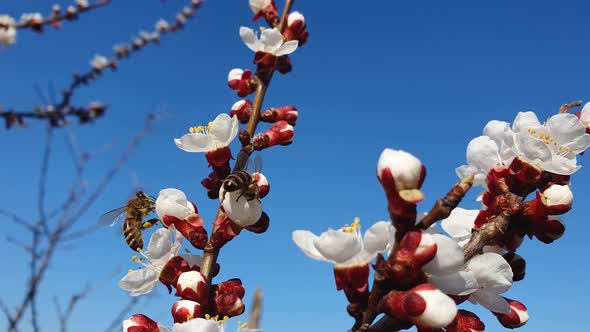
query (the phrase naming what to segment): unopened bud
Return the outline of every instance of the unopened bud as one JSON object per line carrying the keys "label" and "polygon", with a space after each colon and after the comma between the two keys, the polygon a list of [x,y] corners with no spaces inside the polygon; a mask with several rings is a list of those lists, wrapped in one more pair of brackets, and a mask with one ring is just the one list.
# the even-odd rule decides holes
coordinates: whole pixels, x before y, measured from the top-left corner
{"label": "unopened bud", "polygon": [[137,331],[146,332],[159,332],[160,330],[157,323],[153,320],[146,316],[141,314],[137,314],[132,316],[128,319],[123,321],[123,332],[133,332]]}
{"label": "unopened bud", "polygon": [[188,201],[186,195],[181,190],[171,188],[161,190],[155,204],[155,211],[159,218],[165,226],[169,226],[173,224],[178,220],[183,220],[198,213],[197,207],[192,202]]}
{"label": "unopened bud", "polygon": [[287,121],[287,123],[293,126],[295,125],[298,118],[298,112],[296,107],[292,106],[284,106],[282,107],[269,109],[261,113],[261,120],[265,122],[274,123],[282,120]]}
{"label": "unopened bud", "polygon": [[419,190],[425,178],[425,169],[421,162],[414,156],[402,150],[385,149],[382,153],[379,159],[377,169],[377,175],[379,179],[386,191],[396,191],[401,199],[407,202],[414,203],[420,202],[424,199],[424,195]]}
{"label": "unopened bud", "polygon": [[243,313],[245,309],[242,299],[245,294],[245,290],[240,279],[231,279],[213,287],[214,308],[213,309],[215,313],[224,316],[234,317]]}
{"label": "unopened bud", "polygon": [[252,75],[252,71],[248,70],[244,70],[237,68],[231,70],[228,75],[228,84],[231,89],[235,90],[239,97],[244,97],[254,92],[256,88],[255,84],[251,82]]}
{"label": "unopened bud", "polygon": [[473,313],[462,309],[457,311],[458,312],[454,322],[450,325],[445,328],[445,332],[485,332],[485,324],[480,320],[478,316]]}
{"label": "unopened bud", "polygon": [[253,176],[258,186],[258,195],[260,199],[261,199],[268,195],[268,194],[270,190],[270,186],[268,181],[265,175],[261,173],[254,173]]}
{"label": "unopened bud", "polygon": [[524,279],[526,270],[526,261],[519,255],[513,252],[508,252],[503,255],[504,259],[508,262],[512,270],[513,274],[513,281],[520,281]]}
{"label": "unopened bud", "polygon": [[410,321],[419,328],[443,328],[451,324],[457,315],[457,308],[455,302],[448,296],[437,289],[434,285],[428,284],[422,284],[410,290],[402,292],[392,291],[383,298],[380,303],[380,309],[386,314],[402,321]]}
{"label": "unopened bud", "polygon": [[176,295],[182,297],[183,299],[187,299],[202,303],[208,299],[206,299],[207,293],[207,281],[204,275],[197,271],[189,271],[183,273],[178,277],[177,286],[177,291]]}
{"label": "unopened bud", "polygon": [[554,215],[558,215],[563,214],[567,212],[571,209],[573,201],[573,194],[569,186],[570,185],[561,185],[553,184],[543,191],[543,195],[545,198],[544,202],[546,206],[547,210],[547,214]]}
{"label": "unopened bud", "polygon": [[268,215],[264,212],[262,212],[262,214],[259,220],[254,224],[245,228],[251,232],[259,234],[267,231],[270,225],[270,219]]}
{"label": "unopened bud", "polygon": [[249,100],[240,100],[233,104],[233,105],[230,112],[230,116],[233,117],[234,115],[237,116],[239,122],[243,124],[247,124],[249,121],[252,110],[253,105],[251,101]]}
{"label": "unopened bud", "polygon": [[197,302],[189,300],[180,300],[175,303],[172,307],[172,315],[175,323],[182,323],[197,317],[201,316],[203,312],[202,311],[201,305]]}
{"label": "unopened bud", "polygon": [[528,322],[529,318],[528,311],[525,305],[518,301],[505,298],[509,304],[511,309],[509,314],[502,314],[494,313],[499,321],[504,327],[512,329],[520,327],[524,325]]}
{"label": "unopened bud", "polygon": [[536,220],[533,225],[533,233],[537,239],[547,244],[551,243],[556,240],[560,238],[564,234],[565,230],[565,225],[559,216],[548,216],[546,219]]}
{"label": "unopened bud", "polygon": [[299,12],[296,11],[289,14],[287,22],[287,26],[284,32],[285,40],[299,40],[299,47],[303,46],[307,40],[309,35],[306,30],[305,17]]}

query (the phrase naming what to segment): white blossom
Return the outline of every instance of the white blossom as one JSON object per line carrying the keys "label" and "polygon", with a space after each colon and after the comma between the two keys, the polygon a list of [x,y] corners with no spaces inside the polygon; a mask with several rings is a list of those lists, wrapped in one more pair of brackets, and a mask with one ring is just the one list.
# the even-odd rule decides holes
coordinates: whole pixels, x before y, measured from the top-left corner
{"label": "white blossom", "polygon": [[451,214],[446,218],[441,221],[441,225],[444,231],[450,235],[455,241],[457,241],[460,247],[464,247],[471,237],[472,231],[474,227],[476,217],[479,213],[479,210],[468,210],[457,207],[451,211]]}
{"label": "white blossom", "polygon": [[245,27],[240,27],[240,36],[241,38],[248,48],[255,52],[262,52],[271,54],[275,56],[280,56],[287,55],[295,51],[298,46],[298,41],[294,40],[285,42],[284,38],[277,28],[263,30],[259,38],[252,29]]}
{"label": "white blossom", "polygon": [[160,273],[169,260],[178,254],[183,238],[181,234],[175,230],[174,225],[167,228],[162,228],[156,231],[151,237],[148,246],[147,251],[141,253],[145,258],[132,257],[134,261],[139,263],[145,267],[135,270],[131,270],[124,278],[119,281],[118,286],[123,289],[129,291],[131,296],[138,296],[151,292],[158,282]]}
{"label": "white blossom", "polygon": [[180,139],[175,139],[175,144],[181,149],[188,152],[208,152],[228,146],[233,140],[237,136],[239,127],[237,116],[231,117],[227,114],[219,114],[213,122],[210,122],[208,126],[204,126],[192,127],[190,130],[191,133],[183,135]]}
{"label": "white blossom", "polygon": [[550,118],[544,125],[540,123],[535,114],[531,112],[521,112],[517,116],[513,124],[513,129],[515,133],[515,144],[518,154],[530,162],[539,166],[546,171],[558,174],[569,175],[575,172],[581,167],[577,165],[576,155],[586,150],[590,145],[590,135],[586,133],[586,128],[582,123],[575,115],[567,113],[558,114]]}
{"label": "white blossom", "polygon": [[402,150],[396,150],[387,148],[382,153],[378,161],[377,172],[378,177],[381,178],[384,170],[389,169],[395,179],[395,183],[398,191],[407,190],[419,189],[421,182],[423,179],[423,172],[424,168],[420,160],[411,154]]}
{"label": "white blossom", "polygon": [[379,253],[388,249],[394,243],[394,229],[390,222],[386,221],[381,221],[376,223],[365,232],[364,237],[361,236],[359,220],[358,217],[353,224],[349,226],[345,226],[337,230],[330,229],[318,236],[306,230],[297,230],[293,232],[292,238],[296,245],[309,257],[318,260],[330,262],[339,267],[366,265]]}
{"label": "white blossom", "polygon": [[183,323],[175,323],[172,330],[169,329],[159,325],[160,332],[223,332],[223,325],[219,322],[202,318],[195,318]]}
{"label": "white blossom", "polygon": [[590,128],[590,102],[585,104],[580,114],[580,119],[584,125],[588,128]]}

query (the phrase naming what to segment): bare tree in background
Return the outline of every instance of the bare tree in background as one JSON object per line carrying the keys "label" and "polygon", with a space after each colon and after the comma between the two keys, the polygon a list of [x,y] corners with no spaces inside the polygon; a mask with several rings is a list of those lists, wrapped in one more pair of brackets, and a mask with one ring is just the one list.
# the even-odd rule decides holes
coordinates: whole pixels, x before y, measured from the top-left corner
{"label": "bare tree in background", "polygon": [[[104,115],[107,107],[103,102],[92,102],[84,106],[76,106],[71,102],[76,90],[93,82],[108,70],[116,71],[121,61],[142,50],[150,44],[159,44],[162,36],[180,31],[200,6],[201,0],[188,0],[185,7],[175,15],[172,24],[162,19],[157,21],[152,32],[141,32],[129,42],[116,45],[112,57],[96,55],[91,62],[91,69],[82,74],[74,74],[71,83],[63,90],[60,100],[54,103],[34,107],[29,111],[21,111],[10,108],[0,108],[0,117],[4,119],[6,128],[24,127],[26,120],[42,120],[48,123],[39,174],[36,202],[38,218],[33,220],[24,218],[21,214],[4,206],[0,206],[0,216],[20,226],[30,234],[30,240],[25,243],[20,240],[22,236],[6,235],[7,241],[23,249],[29,255],[28,275],[24,294],[20,300],[0,299],[0,307],[8,323],[7,331],[18,331],[24,324],[25,319],[29,319],[33,331],[40,331],[38,300],[38,289],[45,279],[51,263],[59,259],[56,252],[66,244],[84,237],[98,228],[94,225],[85,229],[76,228],[86,211],[94,205],[143,139],[153,129],[158,113],[147,114],[143,126],[137,132],[99,182],[94,187],[87,184],[86,172],[89,164],[97,156],[81,146],[73,130],[67,128],[69,118],[77,119],[80,124],[90,123]],[[51,14],[46,18],[39,14],[25,14],[18,22],[5,15],[0,15],[0,43],[8,47],[16,41],[16,31],[26,29],[42,32],[46,26],[60,27],[62,22],[77,20],[82,13],[110,4],[111,0],[99,0],[92,2],[76,0],[75,4],[63,10],[57,5],[53,6]],[[57,208],[51,209],[47,207],[47,182],[52,175],[51,169],[55,167],[66,167],[52,158],[56,149],[67,148],[75,169],[67,194]],[[60,326],[44,328],[53,331],[67,331],[69,320],[77,304],[102,285],[99,280],[85,286],[80,284],[80,291],[71,295],[66,302],[53,298]],[[120,316],[125,317],[139,301],[134,297],[122,308]],[[56,141],[55,130],[67,130],[65,146]],[[117,329],[121,321],[121,317],[114,317],[113,322],[105,330],[110,331]]]}

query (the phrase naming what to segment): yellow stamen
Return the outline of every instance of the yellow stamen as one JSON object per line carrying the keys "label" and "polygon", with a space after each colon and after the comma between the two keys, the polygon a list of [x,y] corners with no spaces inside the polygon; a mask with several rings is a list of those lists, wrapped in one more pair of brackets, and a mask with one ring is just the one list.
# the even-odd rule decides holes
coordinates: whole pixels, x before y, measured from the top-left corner
{"label": "yellow stamen", "polygon": [[189,314],[187,314],[187,320],[191,320],[194,319],[193,315]]}
{"label": "yellow stamen", "polygon": [[134,270],[133,269],[129,269],[128,272],[129,273],[133,272]]}
{"label": "yellow stamen", "polygon": [[132,258],[131,258],[133,262],[136,262],[141,261],[139,260],[141,259],[136,256],[132,256]]}
{"label": "yellow stamen", "polygon": [[204,318],[208,320],[212,317],[208,314],[205,314]]}

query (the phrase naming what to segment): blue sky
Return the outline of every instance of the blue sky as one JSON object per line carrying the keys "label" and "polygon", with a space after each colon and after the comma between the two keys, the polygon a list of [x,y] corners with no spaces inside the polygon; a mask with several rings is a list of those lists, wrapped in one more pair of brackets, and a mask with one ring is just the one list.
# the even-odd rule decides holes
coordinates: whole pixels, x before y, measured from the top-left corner
{"label": "blue sky", "polygon": [[[387,218],[386,201],[374,174],[377,160],[385,146],[410,151],[421,159],[429,171],[423,189],[428,199],[420,206],[425,211],[457,181],[453,169],[464,163],[465,147],[490,119],[511,121],[518,111],[533,110],[542,118],[554,114],[562,103],[590,98],[590,84],[585,74],[589,72],[590,32],[587,16],[590,5],[584,1],[498,1],[492,2],[382,1],[296,1],[295,8],[306,15],[310,37],[308,44],[292,56],[294,71],[287,76],[275,75],[265,106],[295,105],[301,110],[293,145],[263,152],[264,170],[273,188],[264,203],[272,226],[263,236],[245,233],[222,250],[220,280],[240,277],[247,287],[247,305],[256,287],[262,287],[266,296],[263,326],[268,332],[343,331],[350,327],[344,295],[336,292],[330,265],[306,258],[290,240],[292,230],[308,229],[318,233],[350,222],[358,215],[365,226]],[[215,203],[208,200],[198,182],[208,174],[203,156],[182,152],[172,142],[191,126],[205,124],[221,112],[227,112],[237,98],[226,86],[226,73],[233,67],[251,67],[252,52],[242,44],[237,32],[241,25],[256,27],[246,1],[210,0],[183,32],[165,37],[160,47],[152,47],[123,63],[117,73],[108,73],[89,88],[80,89],[73,102],[82,104],[99,99],[111,105],[108,115],[92,126],[72,126],[87,151],[100,151],[89,170],[88,183],[95,184],[150,111],[163,107],[167,112],[95,206],[86,213],[79,226],[93,224],[101,214],[124,203],[137,177],[147,192],[155,194],[162,188],[175,187],[186,192],[209,222],[215,213]],[[0,50],[0,105],[27,110],[40,102],[33,85],[62,87],[69,82],[70,72],[85,70],[95,53],[110,54],[111,45],[128,39],[141,28],[150,28],[159,17],[171,19],[184,0],[122,0],[42,35],[21,30],[15,47]],[[515,284],[507,295],[528,305],[531,320],[521,331],[551,331],[573,329],[585,323],[585,304],[590,267],[581,250],[588,231],[590,176],[585,167],[573,177],[574,209],[565,216],[567,231],[563,238],[550,246],[527,240],[520,251],[529,264],[525,280]],[[123,271],[132,266],[131,254],[115,229],[105,229],[61,248],[40,291],[43,325],[51,332],[56,323],[52,298],[58,295],[63,301],[90,281],[102,280],[118,267]],[[31,122],[29,128],[0,132],[3,148],[0,205],[33,219],[36,215],[36,192],[45,125]],[[101,331],[128,298],[112,277],[77,308],[70,330]],[[21,250],[4,241],[0,242],[4,266],[0,299],[15,304],[24,290],[27,259]],[[55,206],[65,194],[73,169],[63,145],[63,131],[56,136],[56,153],[52,163],[48,205]],[[171,326],[170,307],[175,299],[160,288],[157,296],[137,310]],[[0,11],[17,17],[23,12],[50,9],[46,1],[22,0],[3,3]],[[4,220],[2,233],[27,241],[24,231]],[[490,314],[478,310],[489,331],[503,330]],[[462,207],[477,207],[472,194]],[[581,156],[579,163],[588,164],[590,156]]]}

